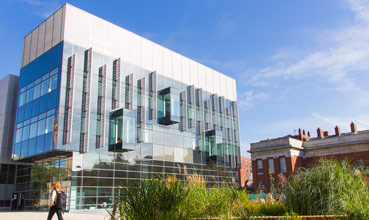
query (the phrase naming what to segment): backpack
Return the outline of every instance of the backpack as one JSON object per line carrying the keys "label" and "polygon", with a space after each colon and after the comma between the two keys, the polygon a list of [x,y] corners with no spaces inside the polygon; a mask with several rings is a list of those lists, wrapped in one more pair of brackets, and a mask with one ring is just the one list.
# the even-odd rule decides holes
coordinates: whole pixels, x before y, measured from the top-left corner
{"label": "backpack", "polygon": [[64,192],[62,191],[57,191],[56,189],[57,196],[55,204],[56,208],[60,208],[62,209],[66,207],[66,196]]}

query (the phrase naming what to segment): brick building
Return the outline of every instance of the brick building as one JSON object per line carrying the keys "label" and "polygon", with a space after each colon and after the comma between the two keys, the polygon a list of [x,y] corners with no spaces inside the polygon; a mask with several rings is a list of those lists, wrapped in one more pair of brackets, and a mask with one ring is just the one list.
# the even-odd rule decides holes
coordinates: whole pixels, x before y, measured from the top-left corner
{"label": "brick building", "polygon": [[307,167],[311,166],[322,157],[329,158],[334,158],[339,160],[346,159],[358,167],[362,167],[369,164],[369,130],[358,131],[356,125],[352,122],[350,125],[351,132],[345,133],[341,133],[340,128],[336,125],[334,134],[330,135],[328,131],[324,131],[320,128],[317,129],[317,137],[311,137],[310,131],[306,134],[304,130],[299,129],[299,134],[294,136],[289,135],[279,138],[263,140],[256,143],[252,143],[249,151],[251,155],[253,172],[254,192],[265,191],[269,191],[271,186],[277,187],[279,183],[299,167]]}
{"label": "brick building", "polygon": [[239,185],[243,188],[247,187],[245,188],[249,189],[252,188],[253,184],[252,174],[252,161],[250,157],[243,157],[242,155],[241,160],[241,167],[239,173]]}

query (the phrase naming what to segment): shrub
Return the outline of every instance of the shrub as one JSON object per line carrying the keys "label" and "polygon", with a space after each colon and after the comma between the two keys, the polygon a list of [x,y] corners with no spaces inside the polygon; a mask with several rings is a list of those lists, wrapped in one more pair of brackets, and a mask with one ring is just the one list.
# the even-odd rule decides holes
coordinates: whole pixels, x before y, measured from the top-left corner
{"label": "shrub", "polygon": [[363,212],[367,213],[368,207],[368,193],[367,186],[364,184],[362,176],[355,174],[355,169],[346,161],[341,161],[341,162],[325,159],[321,159],[317,165],[309,169],[301,168],[290,177],[283,186],[282,190],[285,195],[287,205],[291,207],[294,212],[303,215],[316,215],[343,214],[358,215]]}
{"label": "shrub", "polygon": [[116,199],[113,210],[110,214],[111,219],[115,219],[136,220],[140,219],[151,220],[172,220],[180,218],[180,206],[186,195],[186,192],[182,184],[175,178],[169,178],[166,180],[160,178],[156,179],[138,181],[133,185],[121,191],[121,194]]}

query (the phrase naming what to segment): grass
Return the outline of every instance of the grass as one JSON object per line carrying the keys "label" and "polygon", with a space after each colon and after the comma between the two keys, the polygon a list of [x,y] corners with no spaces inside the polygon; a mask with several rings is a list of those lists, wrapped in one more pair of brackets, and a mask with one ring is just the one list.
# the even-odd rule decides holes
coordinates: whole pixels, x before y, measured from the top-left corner
{"label": "grass", "polygon": [[293,219],[300,215],[347,215],[349,219],[369,219],[369,193],[367,171],[361,172],[354,168],[346,161],[335,161],[323,159],[313,168],[301,168],[286,180],[281,189],[282,197],[286,199],[282,202],[270,200],[263,202],[255,200],[250,200],[246,192],[238,189],[234,184],[225,183],[208,188],[206,178],[196,174],[187,176],[187,180],[182,182],[174,177],[163,178],[159,177],[148,180],[139,181],[121,191],[120,195],[116,198],[113,210],[109,212],[112,220],[120,219],[125,220],[169,220],[214,217],[221,217],[226,220],[232,217],[241,217],[241,219],[248,219],[252,216],[289,216]]}

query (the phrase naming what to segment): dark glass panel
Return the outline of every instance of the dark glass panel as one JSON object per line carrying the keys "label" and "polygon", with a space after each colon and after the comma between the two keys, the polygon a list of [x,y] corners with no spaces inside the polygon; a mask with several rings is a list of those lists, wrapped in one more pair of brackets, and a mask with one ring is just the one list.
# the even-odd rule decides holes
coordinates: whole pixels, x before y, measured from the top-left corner
{"label": "dark glass panel", "polygon": [[18,143],[14,145],[13,154],[18,155],[20,155],[21,147],[21,143]]}
{"label": "dark glass panel", "polygon": [[28,84],[28,78],[29,66],[27,65],[21,69],[20,76],[20,88],[22,88]]}
{"label": "dark glass panel", "polygon": [[27,157],[28,147],[28,140],[22,142],[21,155],[25,157]]}
{"label": "dark glass panel", "polygon": [[37,79],[41,77],[42,75],[42,66],[43,56],[41,56],[37,58],[36,61],[35,79]]}
{"label": "dark glass panel", "polygon": [[43,95],[42,97],[41,95],[40,102],[39,112],[41,113],[45,112],[47,109],[47,103],[48,97],[47,95]]}
{"label": "dark glass panel", "polygon": [[15,177],[15,173],[16,167],[15,165],[9,165],[8,181],[8,184],[14,184]]}
{"label": "dark glass panel", "polygon": [[36,149],[36,138],[33,138],[29,140],[28,151],[28,155],[29,157],[35,155]]}
{"label": "dark glass panel", "polygon": [[43,153],[44,147],[44,136],[46,135],[40,135],[42,136],[38,136],[37,139],[36,150],[36,154],[38,154]]}
{"label": "dark glass panel", "polygon": [[18,122],[20,122],[24,120],[24,114],[25,106],[24,105],[18,108],[17,121]]}
{"label": "dark glass panel", "polygon": [[7,177],[8,173],[8,165],[4,164],[0,164],[0,184],[6,184]]}
{"label": "dark glass panel", "polygon": [[50,110],[54,108],[55,108],[56,100],[56,92],[55,90],[51,92],[50,92],[48,96],[48,110]]}
{"label": "dark glass panel", "polygon": [[47,51],[45,54],[44,52],[43,59],[43,74],[45,74],[49,72],[50,70],[50,64],[51,54],[51,50]]}
{"label": "dark glass panel", "polygon": [[39,113],[39,107],[40,99],[37,99],[33,101],[32,104],[32,117],[37,116]]}
{"label": "dark glass panel", "polygon": [[28,63],[29,68],[28,77],[28,83],[30,83],[34,81],[35,79],[35,61],[32,61],[29,65]]}
{"label": "dark glass panel", "polygon": [[32,103],[28,103],[25,105],[25,109],[24,120],[25,120],[29,119],[31,116]]}
{"label": "dark glass panel", "polygon": [[52,138],[52,134],[51,132],[45,135],[45,145],[44,152],[50,152],[52,150],[53,142]]}
{"label": "dark glass panel", "polygon": [[59,52],[60,44],[56,45],[56,46],[52,48],[51,53],[51,67],[50,69],[52,70],[57,67],[58,67],[59,57]]}

